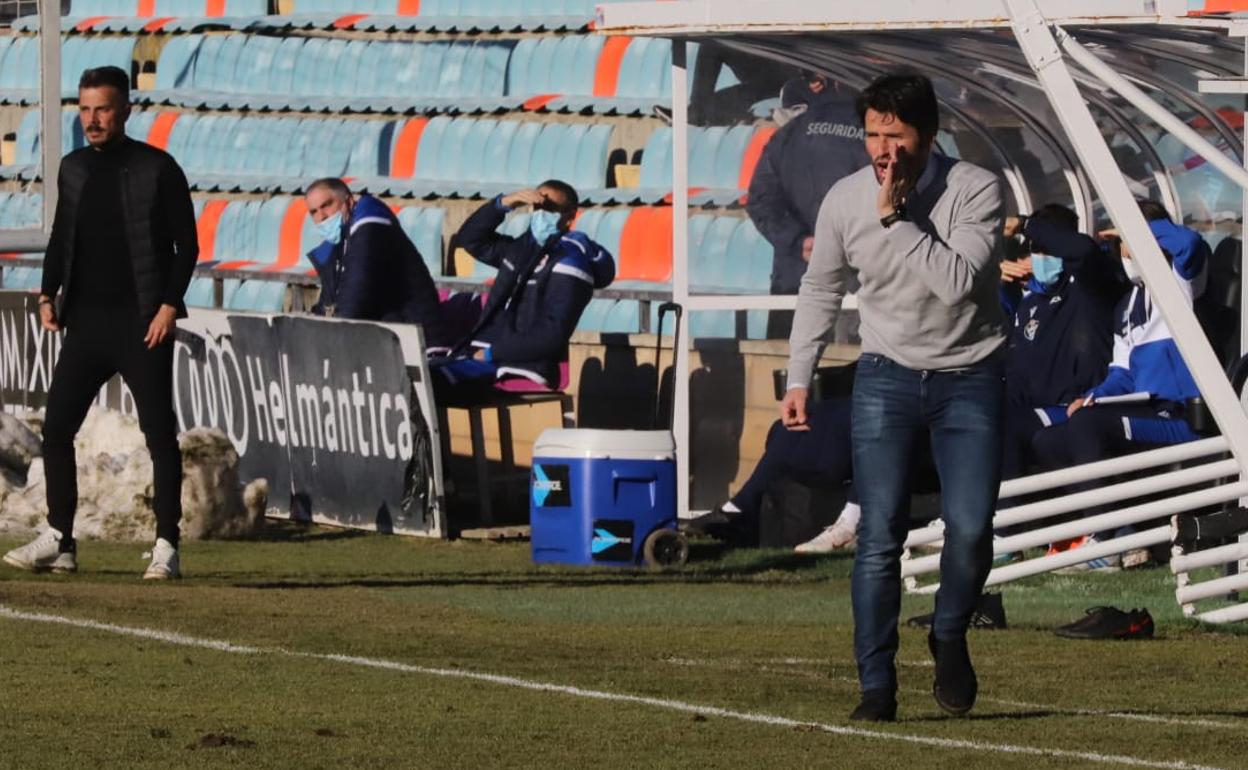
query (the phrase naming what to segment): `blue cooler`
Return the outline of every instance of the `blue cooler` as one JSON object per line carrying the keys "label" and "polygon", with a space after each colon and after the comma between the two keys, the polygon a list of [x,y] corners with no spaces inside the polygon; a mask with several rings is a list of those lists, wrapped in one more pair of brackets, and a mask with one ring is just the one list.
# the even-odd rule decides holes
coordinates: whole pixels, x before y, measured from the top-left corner
{"label": "blue cooler", "polygon": [[676,526],[675,447],[669,431],[642,431],[575,429],[548,429],[540,435],[534,447],[531,484],[531,541],[533,562],[599,566],[634,566],[642,563],[644,541],[659,529],[674,533]]}

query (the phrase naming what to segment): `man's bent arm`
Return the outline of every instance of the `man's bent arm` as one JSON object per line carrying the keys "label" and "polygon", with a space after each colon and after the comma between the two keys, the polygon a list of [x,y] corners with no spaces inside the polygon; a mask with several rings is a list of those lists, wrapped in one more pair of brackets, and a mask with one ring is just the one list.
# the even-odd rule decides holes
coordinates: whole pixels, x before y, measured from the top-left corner
{"label": "man's bent arm", "polygon": [[996,258],[1004,219],[1002,199],[998,182],[994,178],[957,202],[958,210],[946,242],[942,241],[931,231],[909,221],[898,221],[890,227],[887,235],[888,247],[904,254],[906,264],[946,305],[954,306],[968,300],[986,270],[999,270]]}
{"label": "man's bent arm", "polygon": [[70,214],[67,210],[66,197],[64,193],[64,167],[62,166],[58,178],[58,187],[59,193],[48,245],[44,258],[41,286],[41,294],[51,300],[55,299],[63,284],[65,263],[67,259],[66,231]]}

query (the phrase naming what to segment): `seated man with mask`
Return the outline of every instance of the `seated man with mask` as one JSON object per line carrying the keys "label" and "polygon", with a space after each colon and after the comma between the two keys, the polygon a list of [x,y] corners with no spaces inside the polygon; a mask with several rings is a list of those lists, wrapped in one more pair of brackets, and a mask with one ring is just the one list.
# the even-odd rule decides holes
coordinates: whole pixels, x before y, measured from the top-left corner
{"label": "seated man with mask", "polygon": [[315,314],[351,319],[421,324],[428,346],[449,344],[440,311],[437,289],[419,252],[406,235],[393,212],[381,201],[369,195],[354,196],[341,178],[316,179],[306,190],[305,199],[310,215],[324,241],[308,254],[321,282],[321,295],[313,310]]}
{"label": "seated man with mask", "polygon": [[1022,476],[1033,461],[1032,440],[1045,427],[1066,422],[1066,407],[1104,379],[1111,358],[1114,307],[1127,285],[1116,258],[1105,254],[1091,237],[1078,232],[1078,216],[1066,207],[1050,203],[1028,217],[1007,218],[1005,236],[1023,236],[1026,258],[1002,264],[1003,293],[1010,325],[1006,357],[1006,422],[1002,474],[1003,480]]}
{"label": "seated man with mask", "polygon": [[[1068,405],[1066,422],[1038,432],[1032,445],[1041,463],[1047,470],[1068,467],[1154,447],[1199,439],[1185,419],[1186,402],[1200,395],[1195,382],[1124,243],[1117,244],[1121,263],[1130,283],[1113,313],[1114,339],[1112,360],[1105,377]],[[1197,232],[1171,221],[1163,206],[1153,201],[1138,202],[1153,235],[1172,268],[1174,278],[1189,304],[1203,293],[1210,249]],[[1115,557],[1091,562],[1092,567],[1115,567]],[[1070,492],[1094,488],[1101,482],[1073,485]],[[1104,536],[1094,536],[1083,541],[1095,542]],[[1100,509],[1088,509],[1084,515],[1096,514]]]}
{"label": "seated man with mask", "polygon": [[[466,388],[490,386],[498,379],[518,376],[550,389],[560,388],[560,364],[567,359],[569,339],[595,290],[607,286],[616,276],[613,255],[583,234],[570,229],[580,203],[577,193],[569,184],[551,179],[535,188],[496,197],[468,217],[456,236],[458,244],[479,261],[499,269],[476,327],[444,358],[432,361],[436,388],[443,390],[450,386],[461,392]],[[533,207],[528,231],[516,238],[496,232],[509,211],[526,206]]]}

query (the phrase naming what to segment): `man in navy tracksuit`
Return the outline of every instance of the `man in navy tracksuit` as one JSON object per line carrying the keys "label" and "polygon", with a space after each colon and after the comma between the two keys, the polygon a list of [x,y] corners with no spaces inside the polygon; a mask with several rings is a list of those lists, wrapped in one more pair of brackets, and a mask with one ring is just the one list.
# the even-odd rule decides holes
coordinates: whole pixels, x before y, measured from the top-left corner
{"label": "man in navy tracksuit", "polygon": [[[595,289],[605,287],[614,279],[615,267],[612,255],[582,233],[569,231],[580,202],[576,190],[562,181],[550,180],[533,189],[496,197],[469,216],[457,234],[458,243],[476,259],[499,269],[488,300],[475,327],[446,358],[433,361],[437,388],[491,385],[498,379],[518,376],[548,388],[560,388],[560,366],[568,357],[568,341]],[[496,232],[509,210],[532,205],[529,230],[515,238]]]}
{"label": "man in navy tracksuit", "polygon": [[336,177],[315,180],[306,190],[305,200],[314,223],[325,240],[307,255],[321,280],[321,296],[312,311],[317,314],[352,319],[421,324],[428,347],[444,346],[451,343],[440,310],[438,293],[432,277],[419,252],[406,235],[393,212],[384,203],[369,195],[353,196],[346,184]]}
{"label": "man in navy tracksuit", "polygon": [[1032,439],[1047,426],[1065,423],[1067,406],[1103,380],[1111,357],[1114,307],[1127,285],[1116,258],[1105,254],[1093,239],[1079,232],[1077,214],[1061,205],[1047,205],[1028,217],[1007,223],[1007,235],[1023,234],[1030,254],[1021,261],[1002,264],[1004,301],[1012,309],[1006,359],[1006,437],[1003,454],[1003,479],[1022,476],[1033,459]]}
{"label": "man in navy tracksuit", "polygon": [[[774,258],[770,290],[771,294],[796,294],[810,258],[816,219],[825,195],[836,181],[870,163],[864,148],[862,126],[852,102],[835,91],[824,76],[811,74],[803,81],[786,83],[784,97],[785,105],[806,103],[806,110],[781,127],[765,146],[749,186],[747,212],[758,230],[774,247]],[[792,311],[780,311],[769,314],[768,338],[788,338],[792,320]]]}

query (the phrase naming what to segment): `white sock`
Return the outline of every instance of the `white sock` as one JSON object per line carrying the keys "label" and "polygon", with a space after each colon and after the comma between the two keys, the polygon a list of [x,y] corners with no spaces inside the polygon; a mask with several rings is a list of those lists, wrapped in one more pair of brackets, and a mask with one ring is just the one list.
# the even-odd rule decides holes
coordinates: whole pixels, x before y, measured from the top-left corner
{"label": "white sock", "polygon": [[725,512],[731,512],[740,513],[741,511],[732,501],[728,501],[721,505],[721,510]]}
{"label": "white sock", "polygon": [[837,519],[837,523],[856,530],[861,514],[861,508],[859,504],[851,502],[847,502],[843,508]]}

